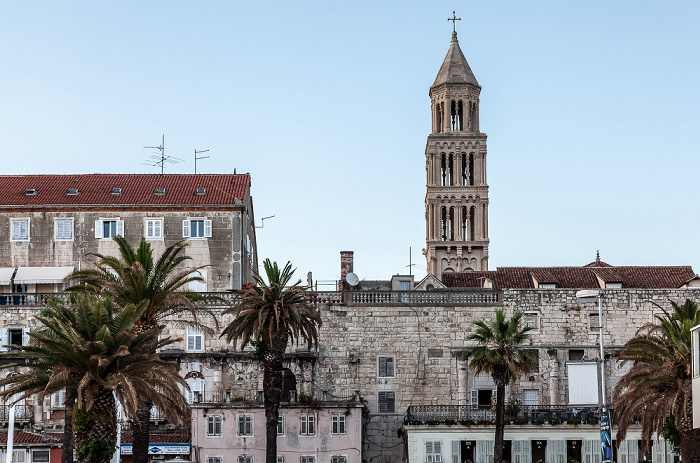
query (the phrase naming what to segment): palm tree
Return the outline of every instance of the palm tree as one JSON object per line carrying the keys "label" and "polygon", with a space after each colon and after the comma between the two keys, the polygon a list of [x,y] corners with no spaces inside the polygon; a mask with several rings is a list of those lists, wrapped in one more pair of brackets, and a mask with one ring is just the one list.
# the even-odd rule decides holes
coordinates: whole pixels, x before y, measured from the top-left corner
{"label": "palm tree", "polygon": [[641,417],[642,427],[642,439],[649,444],[654,434],[663,435],[665,422],[676,429],[682,462],[700,463],[700,431],[693,430],[691,390],[691,340],[690,329],[700,323],[700,312],[696,303],[688,299],[682,305],[670,301],[673,310],[669,313],[663,309],[663,315],[657,315],[657,324],[650,323],[639,329],[636,336],[627,342],[620,355],[621,360],[632,363],[630,370],[620,379],[614,390],[616,397],[613,402],[613,422],[618,426],[617,441],[621,442],[625,437],[628,427]]}
{"label": "palm tree", "polygon": [[38,393],[44,396],[65,389],[75,393],[76,401],[72,421],[76,453],[79,462],[109,462],[116,448],[116,398],[128,413],[135,414],[137,408],[147,402],[158,404],[173,421],[185,415],[189,407],[179,389],[187,384],[178,373],[177,364],[161,360],[154,350],[171,344],[177,340],[172,338],[158,339],[160,328],[140,332],[135,323],[146,309],[146,304],[128,305],[119,311],[109,299],[103,300],[88,296],[74,298],[74,303],[67,306],[57,300],[50,301],[37,319],[43,327],[29,334],[32,340],[28,346],[11,346],[14,350],[6,355],[19,358],[16,362],[2,368],[22,368],[22,372],[0,380],[0,386],[9,386],[1,393],[5,397],[23,398]]}
{"label": "palm tree", "polygon": [[236,317],[223,331],[221,337],[226,336],[227,343],[233,341],[235,349],[239,338],[244,348],[248,343],[254,343],[258,352],[262,352],[263,370],[264,401],[266,421],[266,463],[277,463],[277,424],[279,417],[279,404],[282,397],[282,365],[284,353],[290,340],[298,342],[300,338],[306,341],[309,349],[318,342],[318,327],[321,323],[321,319],[308,300],[305,287],[301,286],[301,280],[289,285],[294,272],[289,261],[281,271],[276,262],[265,259],[264,267],[268,282],[266,283],[259,274],[254,275],[255,285],[234,291],[238,297],[237,303],[232,307],[224,311],[224,314],[232,314]]}
{"label": "palm tree", "polygon": [[466,355],[470,358],[469,367],[477,374],[486,373],[491,375],[497,388],[496,407],[494,463],[502,463],[503,459],[505,400],[505,389],[507,385],[521,374],[533,370],[538,358],[536,350],[519,348],[529,337],[530,327],[521,327],[522,312],[515,312],[510,320],[506,319],[503,309],[496,309],[494,318],[488,324],[483,321],[475,321],[476,331],[466,338],[478,344]]}
{"label": "palm tree", "polygon": [[[139,329],[143,331],[156,328],[165,317],[189,313],[194,320],[185,324],[213,333],[211,329],[198,322],[198,314],[203,312],[212,317],[218,331],[218,322],[211,311],[194,303],[206,299],[199,293],[189,290],[188,283],[204,281],[195,272],[203,267],[192,269],[185,268],[184,264],[192,258],[183,254],[187,243],[180,241],[168,247],[158,259],[154,260],[151,244],[142,237],[136,250],[124,237],[116,236],[114,240],[119,248],[119,257],[107,256],[97,253],[89,254],[94,268],[77,271],[66,277],[66,281],[78,281],[82,283],[66,289],[70,292],[88,293],[112,298],[117,306],[124,307],[130,304],[146,303],[146,308],[136,322]],[[135,427],[133,435],[133,463],[147,463],[150,431],[150,409],[152,405],[146,401],[137,413],[139,425]]]}

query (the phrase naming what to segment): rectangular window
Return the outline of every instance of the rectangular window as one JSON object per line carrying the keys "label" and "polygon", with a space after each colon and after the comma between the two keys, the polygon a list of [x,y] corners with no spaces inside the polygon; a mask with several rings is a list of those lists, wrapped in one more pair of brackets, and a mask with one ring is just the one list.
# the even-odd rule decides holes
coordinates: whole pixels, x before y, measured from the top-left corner
{"label": "rectangular window", "polygon": [[193,379],[191,378],[186,381],[190,389],[190,390],[186,392],[187,402],[190,404],[203,402],[204,398],[205,387],[204,380],[200,379]]}
{"label": "rectangular window", "polygon": [[183,221],[183,237],[199,239],[208,238],[212,236],[212,221],[205,219],[187,219]]}
{"label": "rectangular window", "polygon": [[300,463],[316,463],[316,457],[312,455],[304,455],[300,456]]}
{"label": "rectangular window", "polygon": [[253,457],[250,455],[239,455],[237,459],[237,463],[253,463]]}
{"label": "rectangular window", "polygon": [[67,390],[63,389],[57,392],[56,392],[51,395],[51,408],[63,408],[65,403],[65,399],[66,391]]}
{"label": "rectangular window", "polygon": [[221,456],[207,456],[206,461],[206,463],[223,463],[223,457]]}
{"label": "rectangular window", "polygon": [[217,437],[222,436],[222,415],[211,415],[207,417],[207,437]]}
{"label": "rectangular window", "polygon": [[33,450],[32,453],[32,462],[35,463],[47,463],[51,460],[49,460],[50,451],[48,450]]}
{"label": "rectangular window", "polygon": [[316,419],[315,415],[311,414],[304,414],[300,416],[300,435],[305,436],[311,436],[315,435],[316,431],[315,429]]}
{"label": "rectangular window", "polygon": [[277,435],[282,437],[285,433],[285,417],[282,413],[278,416],[277,429]]}
{"label": "rectangular window", "polygon": [[392,391],[379,391],[378,394],[378,413],[395,413],[395,393]]}
{"label": "rectangular window", "polygon": [[607,283],[607,281],[605,285],[606,289],[622,289],[622,283],[620,282],[613,282]]}
{"label": "rectangular window", "polygon": [[26,459],[26,450],[22,449],[23,450],[13,450],[12,462],[15,463],[25,463]]}
{"label": "rectangular window", "polygon": [[600,321],[599,314],[597,313],[590,313],[589,316],[589,327],[590,331],[599,331],[600,329]]}
{"label": "rectangular window", "polygon": [[253,415],[249,414],[242,414],[237,416],[237,436],[253,436]]}
{"label": "rectangular window", "polygon": [[163,239],[163,219],[147,219],[145,222],[146,239]]}
{"label": "rectangular window", "polygon": [[124,221],[117,219],[100,219],[95,222],[95,238],[102,239],[111,239],[117,236],[124,236]]}
{"label": "rectangular window", "polygon": [[278,455],[277,458],[276,462],[279,463],[284,463],[285,459],[283,455]]}
{"label": "rectangular window", "polygon": [[59,241],[62,240],[73,240],[73,219],[55,219],[54,223],[55,231],[55,240]]}
{"label": "rectangular window", "polygon": [[11,219],[11,241],[29,241],[29,218],[25,219]]}
{"label": "rectangular window", "polygon": [[378,362],[378,377],[394,377],[395,367],[395,361],[394,357],[379,357]]}
{"label": "rectangular window", "polygon": [[332,415],[331,430],[332,435],[346,435],[346,416],[342,414],[340,415]]}
{"label": "rectangular window", "polygon": [[425,441],[425,463],[442,463],[442,441],[437,440],[433,441]]}
{"label": "rectangular window", "polygon": [[554,283],[539,283],[538,286],[538,288],[543,289],[556,289],[556,284]]}
{"label": "rectangular window", "polygon": [[203,332],[196,328],[191,327],[187,327],[187,352],[202,352],[204,348],[203,345]]}
{"label": "rectangular window", "polygon": [[539,405],[539,397],[538,390],[524,390],[523,393],[523,405]]}
{"label": "rectangular window", "polygon": [[347,456],[343,455],[333,455],[331,458],[331,463],[347,463]]}

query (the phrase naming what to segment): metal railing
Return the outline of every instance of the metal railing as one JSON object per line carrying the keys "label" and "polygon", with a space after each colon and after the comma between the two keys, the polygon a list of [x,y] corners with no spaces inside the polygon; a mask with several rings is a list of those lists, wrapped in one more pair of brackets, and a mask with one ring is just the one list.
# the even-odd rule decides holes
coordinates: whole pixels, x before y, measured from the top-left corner
{"label": "metal railing", "polygon": [[[16,405],[15,408],[14,417],[16,421],[32,421],[34,416],[33,413],[33,405]],[[9,421],[10,413],[10,406],[4,405],[0,405],[0,422],[4,422]]]}
{"label": "metal railing", "polygon": [[[546,405],[506,405],[505,414],[506,424],[515,425],[533,424],[538,425],[550,424],[554,425],[565,424],[578,425],[587,424],[592,425],[598,423],[599,407],[584,406]],[[406,424],[452,424],[475,425],[493,425],[495,420],[495,407],[471,405],[467,406],[451,405],[410,405],[405,420]]]}

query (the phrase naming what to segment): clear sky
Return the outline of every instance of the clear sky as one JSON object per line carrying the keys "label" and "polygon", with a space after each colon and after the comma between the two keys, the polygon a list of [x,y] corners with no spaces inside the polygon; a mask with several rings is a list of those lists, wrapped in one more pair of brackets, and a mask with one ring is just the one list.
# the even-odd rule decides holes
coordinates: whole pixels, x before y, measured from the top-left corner
{"label": "clear sky", "polygon": [[700,200],[698,196],[700,105],[700,1],[443,1],[147,1],[0,1],[0,6],[0,137],[3,173],[152,173],[158,170],[142,163],[152,153],[142,146],[158,144],[165,133],[166,154],[185,159],[165,172],[193,173],[193,151],[208,149],[210,158],[198,161],[198,171],[213,173],[250,172],[256,219],[274,215],[257,233],[260,257],[293,262],[303,280],[310,269],[318,280],[338,279],[340,250],[355,250],[355,271],[361,278],[382,279],[407,271],[410,246],[417,276],[425,275],[424,245],[425,143],[431,126],[429,90],[449,46],[452,24],[445,19],[457,10],[460,45],[481,86],[481,130],[488,134],[490,267],[580,265],[593,261],[598,248],[604,261],[614,265],[692,265],[700,272]]}

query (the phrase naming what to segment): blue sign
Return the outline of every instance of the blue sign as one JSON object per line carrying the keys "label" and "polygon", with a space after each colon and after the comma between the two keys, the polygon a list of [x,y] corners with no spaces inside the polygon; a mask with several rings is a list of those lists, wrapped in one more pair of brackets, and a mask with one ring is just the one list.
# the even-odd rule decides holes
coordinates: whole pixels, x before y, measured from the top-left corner
{"label": "blue sign", "polygon": [[600,427],[601,445],[602,463],[612,463],[612,447],[611,428],[610,415],[608,409],[603,409],[600,415]]}

